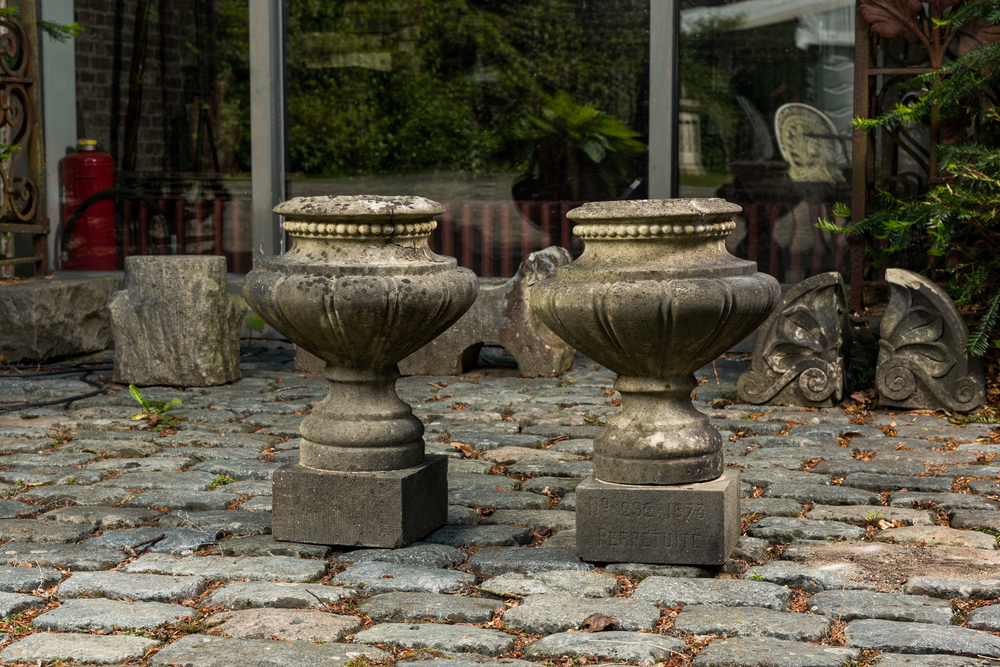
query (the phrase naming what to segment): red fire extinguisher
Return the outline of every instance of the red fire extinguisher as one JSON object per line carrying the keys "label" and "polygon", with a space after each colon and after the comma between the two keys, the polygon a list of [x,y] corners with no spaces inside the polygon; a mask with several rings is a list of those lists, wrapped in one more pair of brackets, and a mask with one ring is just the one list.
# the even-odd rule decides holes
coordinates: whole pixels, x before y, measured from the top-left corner
{"label": "red fire extinguisher", "polygon": [[[69,241],[64,240],[63,247],[68,249],[68,257],[63,259],[62,267],[66,269],[85,270],[115,270],[117,263],[117,246],[114,202],[109,199],[101,199],[90,204],[81,212],[73,225],[63,231]],[[80,205],[91,196],[114,187],[114,162],[112,157],[97,150],[97,140],[81,139],[77,143],[77,152],[66,156],[62,161],[63,193],[62,203],[64,224],[68,224]]]}

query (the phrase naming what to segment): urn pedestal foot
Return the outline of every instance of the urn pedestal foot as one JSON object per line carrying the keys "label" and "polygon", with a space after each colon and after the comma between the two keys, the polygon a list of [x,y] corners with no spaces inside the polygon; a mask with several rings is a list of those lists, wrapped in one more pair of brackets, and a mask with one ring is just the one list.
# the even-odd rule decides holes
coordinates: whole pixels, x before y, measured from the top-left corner
{"label": "urn pedestal foot", "polygon": [[443,456],[427,456],[422,464],[410,468],[384,471],[352,472],[318,470],[297,464],[286,465],[275,472],[273,478],[273,499],[272,532],[275,540],[327,545],[396,548],[406,546],[445,524],[447,519],[447,458]]}
{"label": "urn pedestal foot", "polygon": [[716,480],[692,484],[665,486],[637,486],[607,483],[590,476],[576,488],[577,555],[587,562],[630,562],[687,565],[722,565],[736,546],[740,531],[739,470],[729,468]]}

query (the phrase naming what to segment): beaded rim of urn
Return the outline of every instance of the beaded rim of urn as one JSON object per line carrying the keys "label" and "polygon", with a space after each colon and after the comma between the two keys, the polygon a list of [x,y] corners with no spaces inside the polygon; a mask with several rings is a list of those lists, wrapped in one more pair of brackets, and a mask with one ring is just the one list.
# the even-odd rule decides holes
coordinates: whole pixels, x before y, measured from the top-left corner
{"label": "beaded rim of urn", "polygon": [[297,237],[371,241],[397,239],[416,239],[429,236],[438,225],[432,218],[445,212],[445,207],[439,203],[423,197],[410,196],[357,195],[353,196],[328,196],[298,197],[284,202],[273,208],[274,212],[285,217],[282,226],[291,235]]}
{"label": "beaded rim of urn", "polygon": [[700,238],[726,237],[737,227],[732,217],[742,211],[742,207],[717,198],[687,200],[662,199],[658,200],[631,200],[586,203],[568,213],[567,217],[576,223],[573,233],[584,239],[633,239],[674,237],[695,239]]}

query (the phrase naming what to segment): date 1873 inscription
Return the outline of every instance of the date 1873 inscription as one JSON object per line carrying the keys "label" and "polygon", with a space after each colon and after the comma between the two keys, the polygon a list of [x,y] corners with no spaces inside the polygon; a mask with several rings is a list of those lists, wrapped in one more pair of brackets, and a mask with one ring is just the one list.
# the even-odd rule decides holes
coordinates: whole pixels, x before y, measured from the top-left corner
{"label": "date 1873 inscription", "polygon": [[705,519],[707,515],[706,507],[700,504],[688,503],[665,503],[621,500],[614,498],[603,497],[598,500],[599,511],[624,518],[644,518],[679,521],[689,521]]}

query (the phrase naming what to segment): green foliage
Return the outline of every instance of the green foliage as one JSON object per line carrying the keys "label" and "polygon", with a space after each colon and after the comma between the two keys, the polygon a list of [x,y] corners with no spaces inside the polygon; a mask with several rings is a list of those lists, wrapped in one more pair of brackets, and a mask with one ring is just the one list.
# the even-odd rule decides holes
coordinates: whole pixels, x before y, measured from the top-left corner
{"label": "green foliage", "polygon": [[230,477],[222,475],[218,475],[216,479],[212,483],[209,489],[213,490],[221,486],[227,485],[232,483],[236,480]]}
{"label": "green foliage", "polygon": [[[130,396],[142,407],[143,412],[135,414],[132,418],[133,420],[146,419],[163,414],[175,406],[184,407],[181,399],[175,398],[167,402],[163,402],[149,401],[145,399],[140,389],[133,384],[129,384],[129,390]],[[155,422],[155,418],[150,420]]]}
{"label": "green foliage", "polygon": [[[336,0],[290,0],[288,4],[286,76],[290,170],[308,175],[329,176],[446,171],[480,172],[513,167],[499,151],[524,118],[540,114],[543,101],[562,92],[578,103],[616,117],[627,127],[636,125],[644,103],[640,95],[648,80],[648,15],[637,3],[615,0],[604,3],[580,3],[573,0],[410,0],[359,2]],[[216,5],[223,31],[217,37],[219,62],[229,84],[226,96],[232,118],[221,134],[232,138],[239,168],[249,169],[249,107],[246,0],[220,0]]]}
{"label": "green foliage", "polygon": [[259,316],[255,314],[251,314],[246,317],[245,323],[248,328],[259,333],[263,333],[266,325],[265,321]]}
{"label": "green foliage", "polygon": [[[617,118],[592,107],[574,103],[565,93],[544,99],[539,114],[529,114],[519,120],[503,153],[509,164],[522,172],[521,179],[538,181],[543,192],[541,199],[565,199],[614,198],[627,175],[627,170],[632,157],[647,150],[645,144],[637,140],[638,134]],[[568,191],[579,187],[577,192]]]}
{"label": "green foliage", "polygon": [[[937,70],[906,82],[907,88],[916,89],[916,96],[875,119],[855,119],[855,127],[865,130],[880,128],[890,134],[936,118],[957,128],[968,138],[950,144],[940,143],[935,151],[940,177],[932,180],[928,191],[921,196],[904,198],[882,189],[870,200],[866,217],[840,229],[832,220],[822,220],[817,226],[826,231],[865,235],[875,241],[867,246],[877,268],[895,266],[924,273],[939,281],[947,281],[946,288],[959,307],[969,311],[976,324],[966,344],[970,354],[982,356],[996,340],[1000,309],[1000,113],[996,110],[1000,89],[1000,41],[980,45]],[[986,20],[1000,24],[1000,8],[985,0],[968,0],[946,19],[957,25]],[[851,210],[842,204],[834,208],[835,216],[848,217]]]}

